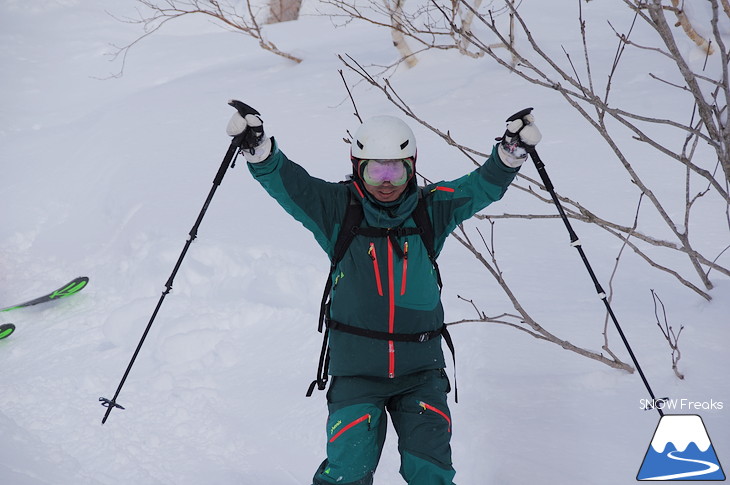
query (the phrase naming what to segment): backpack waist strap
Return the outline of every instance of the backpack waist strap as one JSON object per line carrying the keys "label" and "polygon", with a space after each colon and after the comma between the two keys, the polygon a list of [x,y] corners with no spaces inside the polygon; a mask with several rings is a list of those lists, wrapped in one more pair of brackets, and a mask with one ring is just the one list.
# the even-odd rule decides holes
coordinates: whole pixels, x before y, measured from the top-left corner
{"label": "backpack waist strap", "polygon": [[326,321],[327,328],[363,337],[379,340],[406,342],[426,342],[443,334],[446,330],[445,326],[435,330],[417,333],[391,333],[371,330],[342,323],[338,321],[327,318]]}
{"label": "backpack waist strap", "polygon": [[[420,343],[429,341],[442,335],[452,355],[454,367],[454,394],[455,402],[458,402],[458,390],[456,382],[456,369],[455,350],[453,341],[445,324],[440,328],[435,330],[412,334],[402,333],[392,333],[376,331],[353,326],[328,318],[326,318],[325,323],[328,330],[335,330],[360,336],[379,340]],[[316,383],[322,390],[326,385],[326,379],[327,365],[324,370],[325,374],[323,381],[316,380],[311,384],[307,395],[310,396]],[[326,360],[329,360],[328,350]]]}

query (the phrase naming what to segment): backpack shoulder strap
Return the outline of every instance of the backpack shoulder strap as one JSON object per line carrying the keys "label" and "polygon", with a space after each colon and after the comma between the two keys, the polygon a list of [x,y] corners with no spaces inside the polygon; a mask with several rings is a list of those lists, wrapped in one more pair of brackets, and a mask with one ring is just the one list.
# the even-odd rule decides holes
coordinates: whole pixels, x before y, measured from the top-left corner
{"label": "backpack shoulder strap", "polygon": [[[428,214],[426,200],[427,195],[424,192],[422,188],[419,188],[419,200],[412,216],[417,227],[420,228],[420,235],[435,271],[438,285],[441,290],[443,286],[437,261],[435,247],[435,233],[431,219]],[[456,380],[456,370],[455,347],[446,325],[444,325],[440,331],[441,335],[446,343],[452,355],[454,371],[454,394],[455,402],[458,402],[458,390]]]}
{"label": "backpack shoulder strap", "polygon": [[437,280],[440,289],[443,286],[436,258],[435,243],[435,234],[432,221],[428,214],[426,199],[427,195],[424,194],[423,189],[419,188],[419,198],[418,203],[412,214],[412,217],[417,227],[420,228],[420,236],[433,266],[436,272]]}
{"label": "backpack shoulder strap", "polygon": [[332,262],[333,267],[342,260],[346,251],[356,234],[357,229],[364,218],[364,210],[361,202],[350,192],[349,200],[334,247]]}
{"label": "backpack shoulder strap", "polygon": [[319,333],[324,332],[316,379],[310,385],[305,396],[310,397],[315,389],[325,390],[328,380],[329,354],[328,339],[329,328],[325,328],[324,323],[328,313],[329,301],[332,288],[332,277],[337,265],[342,259],[355,236],[358,228],[364,217],[364,211],[361,203],[352,192],[349,192],[349,199],[337,238],[334,245],[330,268],[321,300],[318,328]]}
{"label": "backpack shoulder strap", "polygon": [[364,213],[362,205],[350,191],[348,202],[338,235],[334,245],[330,268],[321,301],[318,330],[321,334],[323,327],[329,297],[332,287],[332,277],[337,265],[342,259],[355,236],[358,227],[364,217]]}

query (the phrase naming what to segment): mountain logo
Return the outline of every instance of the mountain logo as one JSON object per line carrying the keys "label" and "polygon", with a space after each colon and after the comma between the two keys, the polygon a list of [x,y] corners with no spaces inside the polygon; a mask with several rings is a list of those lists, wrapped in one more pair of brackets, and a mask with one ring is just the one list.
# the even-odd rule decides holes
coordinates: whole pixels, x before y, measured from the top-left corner
{"label": "mountain logo", "polygon": [[660,420],[636,478],[640,481],[673,480],[704,481],[724,481],[726,477],[720,464],[701,417],[697,415],[663,415]]}

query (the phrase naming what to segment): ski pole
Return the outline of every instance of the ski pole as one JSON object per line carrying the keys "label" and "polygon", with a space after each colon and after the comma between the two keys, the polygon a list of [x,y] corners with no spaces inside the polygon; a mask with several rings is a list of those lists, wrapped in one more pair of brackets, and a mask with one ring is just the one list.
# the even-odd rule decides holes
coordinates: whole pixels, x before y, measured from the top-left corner
{"label": "ski pole", "polygon": [[[114,395],[111,400],[100,396],[99,400],[103,406],[108,408],[102,420],[103,425],[114,408],[125,409],[116,400],[127,378],[145,340],[166,296],[172,289],[174,279],[190,246],[197,236],[198,229],[212,199],[228,168],[235,165],[235,159],[243,141],[243,133],[234,137],[214,178],[213,185],[191,230],[188,238],[170,276],[165,284],[165,288],[155,308]],[[257,111],[237,101],[230,101],[229,105],[234,106],[242,115],[249,114],[259,114]]]}
{"label": "ski pole", "polygon": [[[527,149],[542,180],[544,187],[549,193],[569,234],[571,245],[576,248],[591,278],[597,293],[603,302],[609,315],[639,374],[648,392],[652,399],[652,403],[658,402],[640,365],[611,307],[606,294],[596,276],[586,256],[581,243],[568,218],[555,192],[554,187],[548,175],[544,164],[534,146],[528,146]],[[523,118],[531,112],[533,108],[526,108],[507,119],[508,122]],[[664,414],[660,407],[655,405],[654,407],[658,412],[661,418]]]}

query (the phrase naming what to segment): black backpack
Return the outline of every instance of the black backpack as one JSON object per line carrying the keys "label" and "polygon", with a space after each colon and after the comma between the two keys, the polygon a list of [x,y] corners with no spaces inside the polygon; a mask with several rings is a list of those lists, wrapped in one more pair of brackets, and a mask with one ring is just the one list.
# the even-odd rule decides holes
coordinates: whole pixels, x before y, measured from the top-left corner
{"label": "black backpack", "polygon": [[[329,356],[328,336],[331,329],[373,339],[408,342],[425,342],[442,335],[455,361],[455,353],[452,339],[445,325],[436,330],[413,334],[379,332],[349,325],[328,318],[333,275],[337,265],[342,259],[356,235],[392,238],[419,234],[436,273],[438,286],[442,289],[442,282],[436,258],[434,243],[435,235],[432,223],[428,213],[423,189],[419,189],[419,199],[416,207],[411,215],[417,227],[379,228],[367,227],[361,229],[360,224],[364,218],[363,206],[359,199],[350,192],[349,201],[334,248],[333,255],[320,306],[318,332],[324,332],[316,379],[310,385],[306,395],[310,398],[316,386],[320,391],[326,388],[328,380]],[[400,249],[398,244],[393,244],[394,248]],[[402,257],[408,257],[403,254],[398,255]]]}

